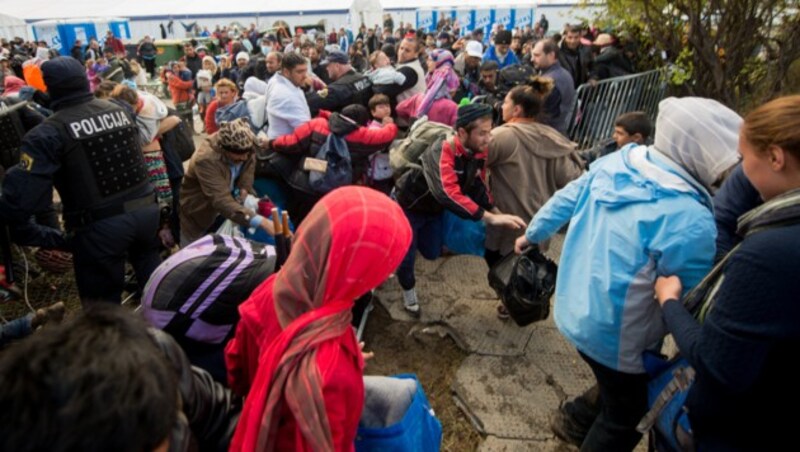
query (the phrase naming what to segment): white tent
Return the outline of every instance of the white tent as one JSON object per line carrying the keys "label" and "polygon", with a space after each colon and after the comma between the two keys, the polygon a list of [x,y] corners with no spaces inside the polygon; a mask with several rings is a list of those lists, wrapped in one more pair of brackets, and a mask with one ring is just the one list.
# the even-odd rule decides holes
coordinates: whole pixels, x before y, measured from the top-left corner
{"label": "white tent", "polygon": [[68,0],[64,1],[44,0],[0,0],[0,11],[30,22],[45,19],[63,19],[91,17],[125,17],[130,19],[131,33],[134,40],[146,34],[159,36],[159,25],[174,22],[175,37],[184,37],[184,27],[196,22],[201,26],[213,27],[237,22],[246,26],[253,22],[260,28],[266,28],[279,20],[286,21],[290,26],[308,24],[325,23],[327,30],[331,27],[346,27],[357,28],[363,19],[365,23],[379,23],[382,13],[381,0],[293,0],[289,1],[267,0],[238,0],[229,2],[217,0]]}
{"label": "white tent", "polygon": [[0,13],[0,38],[11,39],[18,36],[27,39],[28,35],[27,27],[25,21],[19,18]]}

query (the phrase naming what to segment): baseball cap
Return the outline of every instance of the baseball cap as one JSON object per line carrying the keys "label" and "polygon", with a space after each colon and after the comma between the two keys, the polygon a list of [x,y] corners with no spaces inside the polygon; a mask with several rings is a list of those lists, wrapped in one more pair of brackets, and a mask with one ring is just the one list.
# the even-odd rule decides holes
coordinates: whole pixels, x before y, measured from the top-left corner
{"label": "baseball cap", "polygon": [[348,55],[344,52],[340,50],[334,50],[329,52],[327,58],[320,62],[320,65],[326,65],[330,63],[350,64],[350,60]]}
{"label": "baseball cap", "polygon": [[467,41],[466,48],[466,52],[467,56],[476,57],[483,57],[483,47],[481,43],[475,40]]}

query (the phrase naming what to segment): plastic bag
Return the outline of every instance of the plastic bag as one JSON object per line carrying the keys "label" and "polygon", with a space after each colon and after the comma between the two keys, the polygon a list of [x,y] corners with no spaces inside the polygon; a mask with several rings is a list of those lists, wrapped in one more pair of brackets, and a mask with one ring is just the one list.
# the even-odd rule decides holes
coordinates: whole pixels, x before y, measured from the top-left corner
{"label": "plastic bag", "polygon": [[[416,390],[411,398],[410,402],[404,397],[398,397],[383,404],[387,413],[386,419],[395,420],[398,416],[393,415],[399,410],[401,415],[399,422],[390,422],[390,425],[378,426],[373,422],[369,422],[365,425],[359,425],[355,442],[356,452],[375,451],[398,452],[404,451],[437,452],[441,449],[442,429],[440,421],[436,418],[425,394],[415,375],[403,374],[390,378],[401,380],[410,379],[416,383]],[[372,387],[365,378],[365,405],[374,408],[383,402],[371,400],[374,397],[387,396],[387,391]],[[362,416],[362,422],[367,420]]]}
{"label": "plastic bag", "polygon": [[458,254],[464,254],[480,256],[484,256],[485,248],[486,229],[484,223],[479,220],[463,219],[448,210],[443,213],[443,243],[451,252]]}
{"label": "plastic bag", "polygon": [[226,219],[218,229],[216,233],[220,235],[225,235],[240,238],[244,238],[244,235],[239,225],[235,223],[232,220]]}

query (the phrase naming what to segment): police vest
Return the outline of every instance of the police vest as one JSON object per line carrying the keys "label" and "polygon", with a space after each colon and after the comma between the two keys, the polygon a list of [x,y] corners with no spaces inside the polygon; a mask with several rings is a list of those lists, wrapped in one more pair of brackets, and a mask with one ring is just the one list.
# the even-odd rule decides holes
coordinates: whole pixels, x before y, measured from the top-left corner
{"label": "police vest", "polygon": [[[91,218],[91,212],[116,206],[122,207],[125,202],[153,194],[149,182],[144,158],[138,138],[138,128],[130,114],[111,102],[96,99],[86,103],[59,111],[45,121],[54,125],[61,133],[64,144],[61,160],[61,167],[55,176],[54,185],[58,190],[63,203],[66,217],[85,213]],[[96,214],[94,219],[85,222],[101,220]]]}

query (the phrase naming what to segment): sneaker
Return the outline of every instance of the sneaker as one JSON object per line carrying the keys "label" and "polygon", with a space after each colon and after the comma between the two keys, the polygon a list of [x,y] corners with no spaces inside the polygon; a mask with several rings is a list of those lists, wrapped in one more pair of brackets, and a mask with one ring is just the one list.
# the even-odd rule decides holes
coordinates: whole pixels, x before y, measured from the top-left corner
{"label": "sneaker", "polygon": [[421,314],[421,310],[417,298],[416,293],[414,289],[408,290],[403,290],[403,306],[407,313],[413,317],[418,318]]}
{"label": "sneaker", "polygon": [[557,409],[552,412],[549,419],[549,422],[551,430],[558,438],[567,443],[580,447],[589,431],[575,422],[574,422],[569,415],[561,409]]}
{"label": "sneaker", "polygon": [[497,317],[501,320],[508,320],[510,319],[510,315],[507,309],[504,305],[501,304],[497,306]]}

